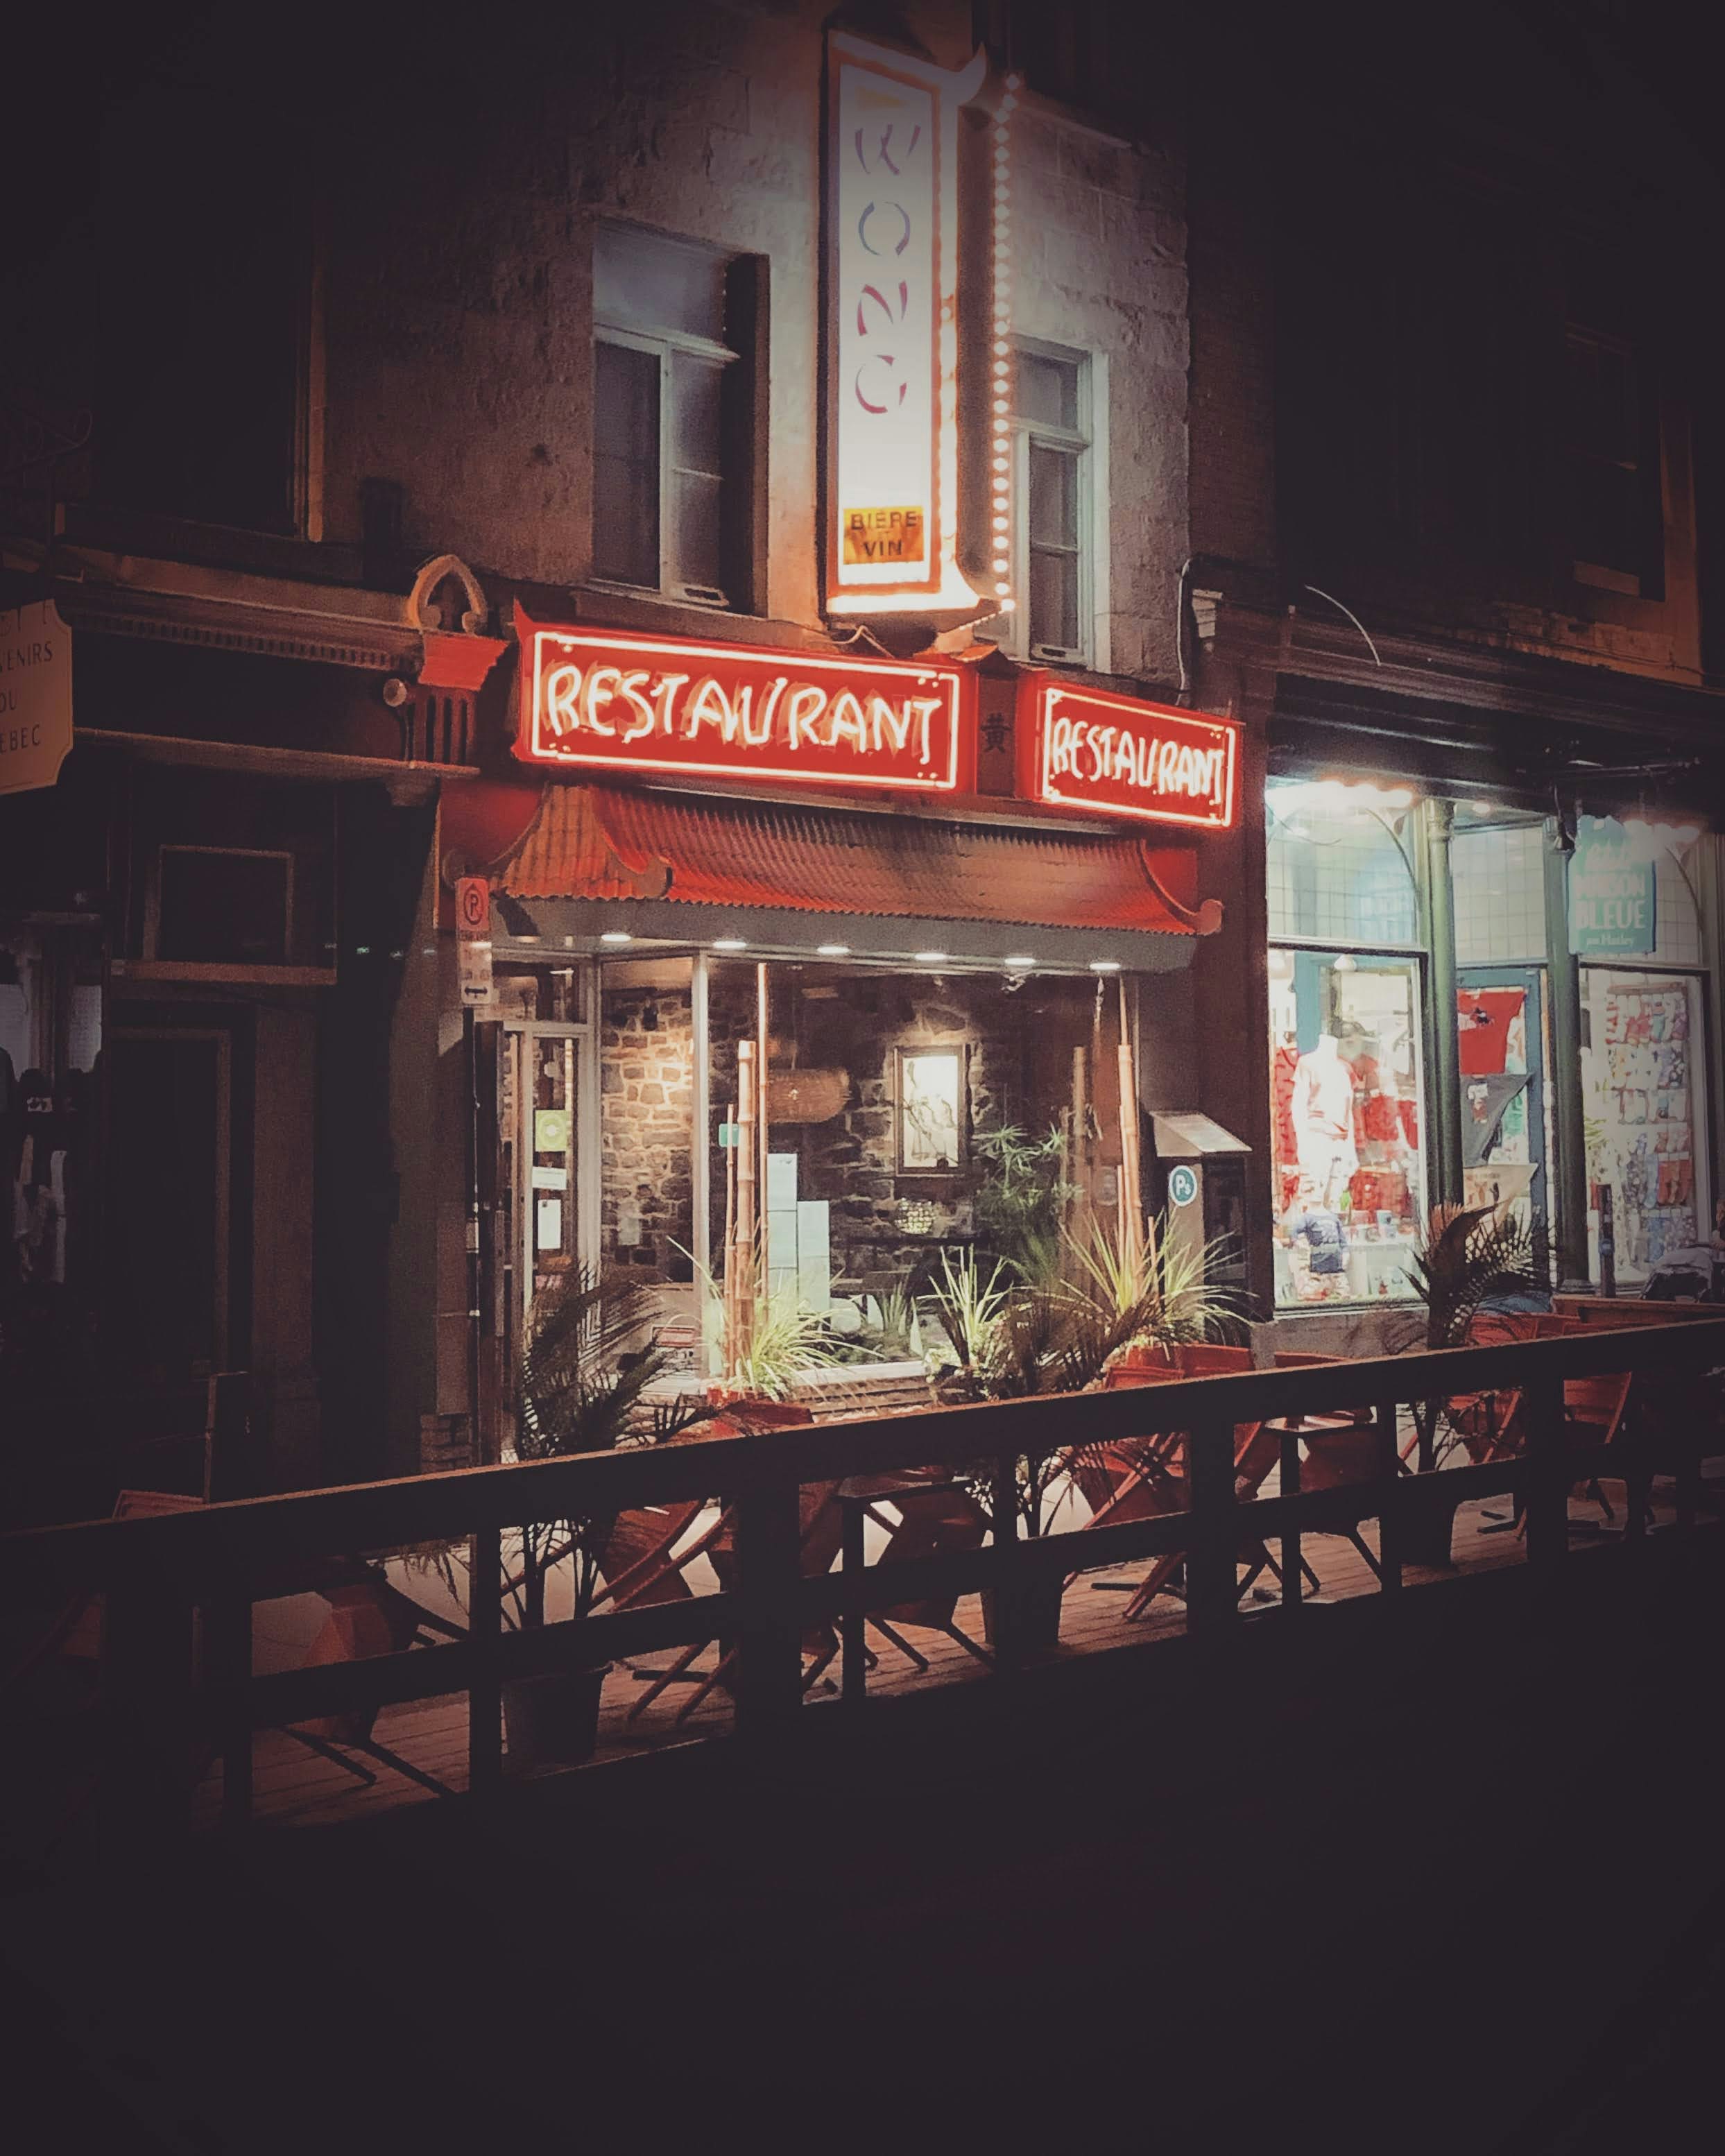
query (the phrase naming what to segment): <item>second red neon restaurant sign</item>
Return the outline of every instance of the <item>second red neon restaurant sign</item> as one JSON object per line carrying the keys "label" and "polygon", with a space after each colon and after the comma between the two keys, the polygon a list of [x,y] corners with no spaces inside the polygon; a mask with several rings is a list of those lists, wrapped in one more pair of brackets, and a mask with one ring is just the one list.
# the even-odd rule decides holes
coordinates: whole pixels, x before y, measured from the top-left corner
{"label": "second red neon restaurant sign", "polygon": [[539,625],[516,615],[523,652],[517,756],[530,762],[603,767],[617,773],[677,773],[910,790],[950,791],[957,784],[962,677],[956,670],[910,663],[873,662]]}
{"label": "second red neon restaurant sign", "polygon": [[1032,799],[1102,814],[1219,829],[1230,828],[1235,819],[1237,731],[1234,723],[1207,715],[1065,685],[1043,675],[1025,680],[1020,691],[1021,788]]}

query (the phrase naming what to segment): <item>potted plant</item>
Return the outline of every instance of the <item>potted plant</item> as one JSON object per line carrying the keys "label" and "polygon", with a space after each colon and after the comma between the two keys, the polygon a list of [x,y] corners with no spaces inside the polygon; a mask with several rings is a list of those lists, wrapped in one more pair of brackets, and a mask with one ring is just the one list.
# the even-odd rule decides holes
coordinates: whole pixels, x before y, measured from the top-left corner
{"label": "potted plant", "polygon": [[[646,1395],[670,1366],[652,1329],[657,1306],[653,1286],[632,1275],[582,1266],[536,1297],[527,1323],[519,1373],[516,1455],[524,1462],[660,1442],[711,1413],[706,1404],[690,1395],[653,1403]],[[506,1558],[505,1616],[517,1630],[543,1627],[552,1584],[566,1572],[571,1615],[577,1623],[590,1614],[602,1586],[599,1562],[614,1522],[609,1513],[592,1512],[524,1524]],[[509,1752],[521,1764],[573,1763],[590,1757],[595,1747],[601,1691],[608,1663],[596,1660],[506,1681],[502,1690]]]}
{"label": "potted plant", "polygon": [[[1532,1231],[1526,1223],[1496,1207],[1439,1207],[1432,1210],[1425,1237],[1412,1259],[1409,1276],[1414,1292],[1426,1307],[1423,1334],[1408,1344],[1433,1351],[1469,1345],[1493,1303],[1507,1296],[1526,1296],[1538,1291]],[[1416,1472],[1429,1473],[1442,1467],[1466,1440],[1455,1401],[1433,1398],[1411,1404],[1417,1440]],[[1455,1505],[1422,1512],[1404,1533],[1404,1553],[1415,1563],[1450,1567]]]}
{"label": "potted plant", "polygon": [[[1205,1284],[1201,1261],[1171,1253],[1165,1237],[1153,1236],[1141,1253],[1122,1259],[1100,1229],[1086,1245],[1068,1243],[1072,1261],[1065,1277],[1050,1285],[1017,1287],[1002,1282],[1000,1266],[983,1278],[968,1251],[956,1260],[946,1253],[932,1297],[956,1358],[940,1372],[942,1396],[953,1400],[1006,1399],[1081,1392],[1098,1381],[1113,1358],[1134,1342],[1198,1338],[1227,1308],[1225,1297]],[[1051,1435],[1017,1457],[1014,1531],[1034,1540],[1050,1532],[1070,1488],[1066,1466],[1070,1438]],[[1020,1640],[1033,1651],[1057,1644],[1063,1581],[1053,1573],[1025,1581],[1015,1613]],[[993,1462],[979,1462],[964,1476],[973,1496],[993,1522],[995,1491]],[[993,1623],[992,1597],[984,1597],[985,1622]]]}

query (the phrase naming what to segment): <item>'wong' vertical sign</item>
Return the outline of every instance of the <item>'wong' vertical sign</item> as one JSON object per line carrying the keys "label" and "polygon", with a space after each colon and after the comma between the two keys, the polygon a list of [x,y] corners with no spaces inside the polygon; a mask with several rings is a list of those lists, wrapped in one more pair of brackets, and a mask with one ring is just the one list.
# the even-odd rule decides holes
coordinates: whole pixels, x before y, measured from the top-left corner
{"label": "'wong' vertical sign", "polygon": [[987,63],[980,51],[964,69],[942,69],[838,31],[827,41],[827,372],[826,604],[833,613],[911,613],[966,608],[977,597],[957,567],[957,111],[981,88]]}

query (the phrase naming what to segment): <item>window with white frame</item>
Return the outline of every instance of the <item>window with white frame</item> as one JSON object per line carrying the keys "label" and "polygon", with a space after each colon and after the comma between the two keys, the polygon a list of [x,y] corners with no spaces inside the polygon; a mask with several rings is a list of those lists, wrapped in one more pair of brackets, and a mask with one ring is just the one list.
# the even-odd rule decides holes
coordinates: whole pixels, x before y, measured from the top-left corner
{"label": "window with white frame", "polygon": [[1092,632],[1097,475],[1093,413],[1092,362],[1087,355],[1048,345],[1020,343],[1017,352],[1014,410],[1017,521],[1014,587],[1019,603],[1013,620],[1014,654],[1034,660],[1079,665],[1096,664]]}
{"label": "window with white frame", "polygon": [[622,225],[602,224],[597,229],[594,262],[593,502],[593,568],[596,578],[696,603],[722,606],[747,603],[746,528],[748,516],[748,375],[732,320],[746,304],[738,289],[746,263],[711,247]]}

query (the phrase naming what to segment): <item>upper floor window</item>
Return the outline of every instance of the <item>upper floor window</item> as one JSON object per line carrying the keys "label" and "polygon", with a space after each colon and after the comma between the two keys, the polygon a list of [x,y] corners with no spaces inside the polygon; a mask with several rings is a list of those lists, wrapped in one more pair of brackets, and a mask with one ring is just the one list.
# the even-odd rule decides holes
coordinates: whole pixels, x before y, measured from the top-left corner
{"label": "upper floor window", "polygon": [[739,607],[748,601],[752,375],[748,353],[752,264],[700,244],[623,226],[601,225],[597,234],[594,268],[593,509],[593,565],[594,576],[700,604]]}
{"label": "upper floor window", "polygon": [[1662,552],[1656,431],[1650,420],[1633,348],[1624,338],[1572,324],[1566,329],[1566,439],[1570,542],[1577,579],[1635,596],[1657,597],[1657,564]]}
{"label": "upper floor window", "polygon": [[1016,362],[1015,430],[1017,525],[1014,588],[1019,595],[1014,648],[1018,656],[1057,663],[1096,665],[1093,634],[1097,480],[1092,417],[1092,363],[1087,356],[1049,346],[1020,344]]}

